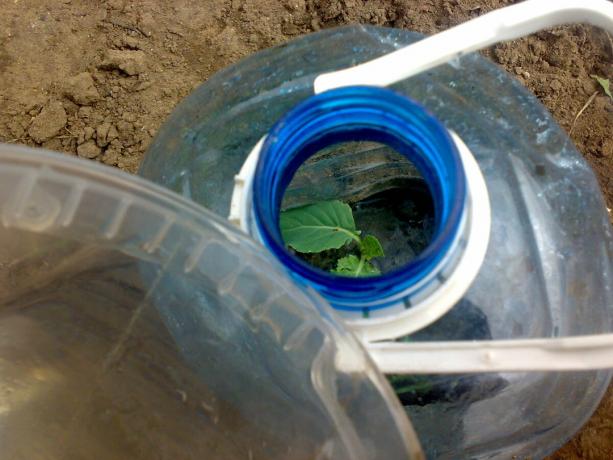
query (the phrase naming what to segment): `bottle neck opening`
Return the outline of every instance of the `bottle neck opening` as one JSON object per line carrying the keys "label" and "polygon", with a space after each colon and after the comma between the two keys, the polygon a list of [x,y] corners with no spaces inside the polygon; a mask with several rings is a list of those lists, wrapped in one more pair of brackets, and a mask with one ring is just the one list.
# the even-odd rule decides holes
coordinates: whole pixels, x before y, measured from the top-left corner
{"label": "bottle neck opening", "polygon": [[[424,286],[424,281],[433,276],[458,240],[465,218],[467,204],[466,179],[458,151],[447,130],[420,105],[390,90],[372,87],[347,87],[313,96],[297,106],[276,123],[263,144],[253,180],[253,213],[257,229],[264,244],[297,278],[316,289],[337,309],[348,310],[380,309],[396,303]],[[281,206],[286,189],[300,166],[320,150],[331,145],[350,141],[369,141],[385,144],[401,154],[419,170],[429,189],[434,205],[434,234],[426,249],[405,265],[379,276],[364,278],[353,278],[338,276],[319,269],[296,257],[286,248],[279,226]]]}

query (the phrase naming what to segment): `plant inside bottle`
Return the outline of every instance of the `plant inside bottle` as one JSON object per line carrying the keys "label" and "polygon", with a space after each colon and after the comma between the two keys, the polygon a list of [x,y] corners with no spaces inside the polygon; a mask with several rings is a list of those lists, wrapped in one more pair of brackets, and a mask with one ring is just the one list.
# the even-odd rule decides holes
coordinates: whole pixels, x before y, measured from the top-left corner
{"label": "plant inside bottle", "polygon": [[279,220],[281,234],[286,246],[299,258],[318,268],[341,276],[356,277],[376,276],[404,266],[421,253],[430,243],[434,229],[434,207],[431,193],[422,176],[413,164],[389,146],[375,142],[353,141],[328,146],[307,160],[297,171],[286,191]]}
{"label": "plant inside bottle", "polygon": [[384,256],[382,245],[374,235],[364,235],[356,227],[352,209],[349,205],[338,200],[320,202],[284,211],[280,217],[280,227],[284,241],[288,246],[301,255],[314,254],[324,254],[319,258],[311,258],[311,263],[338,275],[356,277],[376,276],[381,273],[380,269],[373,264],[373,259]]}

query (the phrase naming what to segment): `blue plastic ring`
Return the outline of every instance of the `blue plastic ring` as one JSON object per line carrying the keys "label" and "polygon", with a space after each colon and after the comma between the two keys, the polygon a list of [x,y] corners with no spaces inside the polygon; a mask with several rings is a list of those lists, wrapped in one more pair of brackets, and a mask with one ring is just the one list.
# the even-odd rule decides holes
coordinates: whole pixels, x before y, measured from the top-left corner
{"label": "blue plastic ring", "polygon": [[[417,103],[402,95],[387,89],[372,87],[346,87],[325,92],[308,98],[282,117],[272,128],[262,148],[255,173],[253,189],[253,212],[263,243],[294,275],[320,292],[335,308],[347,310],[361,309],[366,303],[373,308],[383,308],[392,304],[388,300],[410,289],[430,274],[446,255],[461,229],[461,222],[466,203],[466,180],[459,153],[446,128]],[[432,195],[435,211],[435,231],[431,242],[425,250],[407,264],[392,271],[375,277],[355,278],[338,276],[319,269],[297,258],[286,249],[279,227],[280,208],[285,191],[297,170],[308,158],[322,149],[333,144],[350,141],[373,141],[388,145],[404,156],[418,168],[427,184]]]}

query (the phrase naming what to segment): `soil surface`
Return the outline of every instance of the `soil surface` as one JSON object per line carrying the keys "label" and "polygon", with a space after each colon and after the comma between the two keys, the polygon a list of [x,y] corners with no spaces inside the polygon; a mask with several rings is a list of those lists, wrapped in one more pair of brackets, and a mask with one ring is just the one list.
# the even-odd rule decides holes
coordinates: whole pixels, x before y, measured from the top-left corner
{"label": "soil surface", "polygon": [[[0,0],[0,141],[38,146],[81,156],[135,173],[151,138],[175,105],[210,75],[246,55],[319,29],[355,22],[406,28],[430,34],[512,2],[507,0],[237,0],[178,0],[170,3],[162,0]],[[567,131],[596,172],[609,208],[613,208],[613,104],[590,75],[613,78],[613,41],[606,32],[583,26],[573,26],[546,31],[483,52],[513,74],[538,96]],[[580,433],[551,459],[613,459],[613,388],[591,420]]]}

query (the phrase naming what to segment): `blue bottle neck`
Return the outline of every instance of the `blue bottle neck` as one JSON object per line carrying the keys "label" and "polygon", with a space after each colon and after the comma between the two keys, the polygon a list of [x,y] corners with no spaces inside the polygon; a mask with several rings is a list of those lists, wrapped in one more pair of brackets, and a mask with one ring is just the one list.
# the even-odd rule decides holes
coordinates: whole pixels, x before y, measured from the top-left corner
{"label": "blue bottle neck", "polygon": [[[264,245],[302,282],[313,287],[338,310],[361,310],[366,316],[369,310],[381,309],[402,301],[409,306],[411,296],[424,289],[451,257],[465,226],[467,202],[466,180],[457,148],[446,129],[421,106],[407,98],[387,89],[368,87],[347,87],[326,92],[309,98],[289,112],[275,124],[263,145],[255,173],[253,187],[253,213],[257,230]],[[366,278],[354,278],[338,276],[319,269],[294,256],[286,249],[279,227],[281,204],[286,189],[300,166],[310,157],[327,146],[347,141],[374,141],[390,146],[416,166],[426,182],[432,196],[435,212],[435,228],[431,243],[424,251],[404,266],[379,276]]]}

